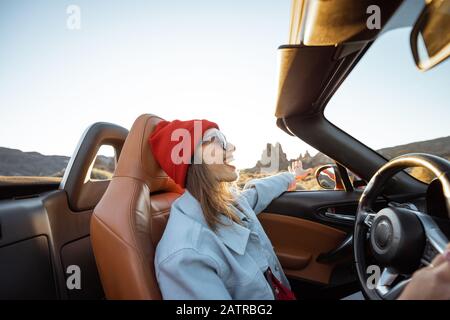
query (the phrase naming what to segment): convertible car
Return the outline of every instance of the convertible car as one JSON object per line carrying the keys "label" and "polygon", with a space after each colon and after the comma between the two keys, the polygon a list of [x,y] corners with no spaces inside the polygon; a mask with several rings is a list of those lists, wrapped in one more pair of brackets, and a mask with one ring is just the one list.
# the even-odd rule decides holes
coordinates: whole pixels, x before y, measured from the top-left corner
{"label": "convertible car", "polygon": [[[443,251],[450,235],[450,161],[434,155],[421,153],[401,155],[389,161],[327,120],[324,111],[330,99],[381,35],[402,27],[412,27],[410,43],[417,67],[424,71],[438,66],[449,55],[449,10],[447,1],[357,0],[323,1],[293,1],[289,44],[279,47],[279,84],[274,125],[309,144],[335,161],[333,165],[319,170],[317,178],[326,176],[327,180],[318,184],[335,190],[300,191],[286,192],[270,204],[259,216],[298,299],[322,298],[397,299],[414,271],[428,264],[436,254]],[[153,114],[143,114],[137,118],[130,130],[110,123],[96,122],[85,131],[68,164],[61,182],[0,185],[0,299],[161,299],[153,264],[154,250],[163,232],[170,213],[170,205],[182,192],[154,161],[147,139],[161,118]],[[91,179],[91,171],[97,152],[104,145],[111,146],[115,152],[116,163],[113,178],[106,180]],[[429,185],[417,180],[405,170],[411,167],[425,167],[436,177]],[[358,183],[349,177],[349,172],[359,177]],[[420,51],[427,48],[426,58]]]}

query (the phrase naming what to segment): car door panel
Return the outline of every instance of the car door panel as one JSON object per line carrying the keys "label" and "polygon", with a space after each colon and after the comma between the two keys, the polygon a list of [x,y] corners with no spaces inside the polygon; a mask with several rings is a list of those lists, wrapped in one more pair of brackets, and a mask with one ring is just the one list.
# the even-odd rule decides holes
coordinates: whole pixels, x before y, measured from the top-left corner
{"label": "car door panel", "polygon": [[352,231],[353,222],[330,218],[324,214],[329,209],[334,209],[333,212],[354,217],[361,192],[332,191],[328,190],[321,190],[317,191],[306,191],[286,192],[281,196],[273,201],[264,211],[303,219],[315,222],[348,232]]}
{"label": "car door panel", "polygon": [[[92,210],[81,212],[73,212],[68,208],[67,195],[63,190],[56,190],[27,199],[7,200],[0,201],[0,222],[1,226],[0,249],[0,299],[65,299],[69,298],[98,299],[104,297],[97,271],[89,239],[89,227]],[[66,280],[71,274],[66,271],[69,265],[79,266],[81,273],[81,288],[71,289],[67,287]]]}
{"label": "car door panel", "polygon": [[333,250],[345,239],[346,235],[344,231],[315,222],[295,217],[265,212],[258,216],[267,234],[271,240],[281,264],[286,274],[289,278],[306,279],[328,285],[334,264],[319,263],[317,259],[320,254]]}
{"label": "car door panel", "polygon": [[57,292],[50,255],[50,251],[48,239],[45,235],[42,235],[18,241],[0,248],[0,300],[19,299],[56,299],[58,295]]}

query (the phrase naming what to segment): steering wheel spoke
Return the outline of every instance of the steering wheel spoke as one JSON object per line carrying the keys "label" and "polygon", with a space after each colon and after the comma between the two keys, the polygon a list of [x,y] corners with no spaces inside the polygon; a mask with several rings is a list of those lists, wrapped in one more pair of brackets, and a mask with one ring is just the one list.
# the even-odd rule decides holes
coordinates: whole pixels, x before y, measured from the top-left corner
{"label": "steering wheel spoke", "polygon": [[396,283],[394,282],[401,276],[390,268],[385,268],[382,273],[376,287],[376,290],[380,296],[384,299],[389,300],[393,300],[398,298],[398,297],[409,282],[410,278],[409,277]]}
{"label": "steering wheel spoke", "polygon": [[434,250],[435,251],[440,254],[444,253],[446,247],[449,242],[448,238],[443,234],[439,227],[431,216],[419,212],[415,212],[422,224],[424,229],[427,242],[427,247],[429,247],[432,254]]}
{"label": "steering wheel spoke", "polygon": [[366,210],[364,213],[363,220],[363,222],[370,231],[370,229],[376,216],[376,213],[370,210]]}
{"label": "steering wheel spoke", "polygon": [[391,286],[398,277],[399,275],[394,271],[390,268],[385,268],[381,274],[380,278],[377,283],[376,288],[376,289],[381,296],[385,295],[391,290]]}
{"label": "steering wheel spoke", "polygon": [[411,278],[409,278],[404,280],[403,280],[398,283],[389,290],[388,291],[387,293],[383,295],[383,299],[388,300],[396,300],[400,295],[403,291],[404,289],[411,280]]}
{"label": "steering wheel spoke", "polygon": [[421,263],[426,266],[431,266],[433,260],[438,253],[438,252],[431,244],[427,239],[427,241],[424,250],[423,255],[421,259]]}

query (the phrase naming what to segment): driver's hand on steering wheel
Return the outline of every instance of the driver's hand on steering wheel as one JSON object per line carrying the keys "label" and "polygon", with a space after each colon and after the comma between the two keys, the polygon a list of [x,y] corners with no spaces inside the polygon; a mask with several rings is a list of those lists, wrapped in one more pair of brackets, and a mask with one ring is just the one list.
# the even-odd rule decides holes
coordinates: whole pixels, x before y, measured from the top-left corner
{"label": "driver's hand on steering wheel", "polygon": [[414,273],[409,284],[406,287],[398,299],[401,300],[450,300],[450,245],[448,245],[444,253],[436,256],[431,265],[423,268]]}

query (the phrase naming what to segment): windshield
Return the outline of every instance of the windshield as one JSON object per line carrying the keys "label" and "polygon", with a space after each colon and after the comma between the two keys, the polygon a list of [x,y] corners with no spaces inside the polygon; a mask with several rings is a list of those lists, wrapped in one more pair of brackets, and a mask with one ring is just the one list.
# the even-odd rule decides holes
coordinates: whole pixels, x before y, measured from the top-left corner
{"label": "windshield", "polygon": [[[390,31],[380,37],[374,43],[330,101],[324,115],[333,123],[363,143],[375,150],[387,159],[411,152],[423,152],[450,159],[450,130],[448,123],[450,116],[449,102],[450,98],[450,63],[446,61],[434,68],[424,73],[419,71],[414,64],[409,43],[410,28],[403,28]],[[430,172],[414,167],[410,172],[417,178],[428,183],[433,178]]]}

